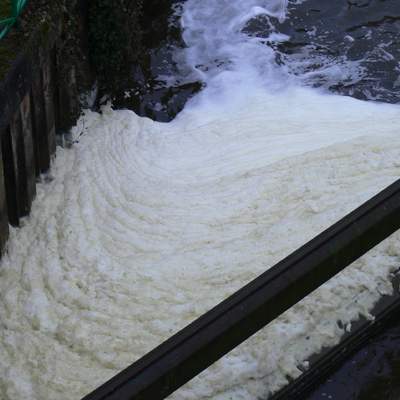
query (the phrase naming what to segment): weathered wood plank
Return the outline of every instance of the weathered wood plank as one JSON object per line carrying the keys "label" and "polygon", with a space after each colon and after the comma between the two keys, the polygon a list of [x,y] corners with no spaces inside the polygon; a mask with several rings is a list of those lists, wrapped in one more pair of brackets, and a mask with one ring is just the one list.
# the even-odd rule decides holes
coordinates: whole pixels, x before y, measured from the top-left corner
{"label": "weathered wood plank", "polygon": [[8,218],[11,225],[15,226],[19,226],[19,215],[20,217],[19,207],[17,181],[18,176],[17,167],[12,144],[11,128],[7,127],[1,137],[1,143],[4,174],[4,178],[6,197]]}
{"label": "weathered wood plank", "polygon": [[10,127],[13,164],[15,169],[16,187],[16,206],[19,218],[26,216],[29,212],[29,205],[27,191],[27,182],[25,169],[25,162],[24,145],[22,127],[22,123],[19,109],[14,115],[11,121]]}
{"label": "weathered wood plank", "polygon": [[[2,152],[3,152],[2,148],[2,144],[0,141],[0,254],[2,254],[9,235],[9,223],[7,205],[6,191],[5,180],[5,175],[3,159]],[[2,135],[1,131],[0,135]]]}
{"label": "weathered wood plank", "polygon": [[55,106],[56,102],[55,89],[56,83],[55,60],[55,50],[53,49],[45,60],[43,64],[42,77],[45,109],[46,119],[46,125],[47,143],[48,149],[50,156],[54,154],[56,149],[56,110]]}
{"label": "weathered wood plank", "polygon": [[42,70],[39,68],[32,83],[31,98],[33,122],[34,154],[35,152],[35,168],[37,177],[40,173],[44,173],[50,168],[50,152],[48,140],[47,127],[43,82]]}
{"label": "weathered wood plank", "polygon": [[33,135],[32,116],[31,97],[29,91],[22,100],[20,107],[22,134],[25,172],[24,170],[26,182],[26,195],[27,197],[25,201],[28,214],[30,211],[32,202],[36,194],[36,173],[34,151]]}

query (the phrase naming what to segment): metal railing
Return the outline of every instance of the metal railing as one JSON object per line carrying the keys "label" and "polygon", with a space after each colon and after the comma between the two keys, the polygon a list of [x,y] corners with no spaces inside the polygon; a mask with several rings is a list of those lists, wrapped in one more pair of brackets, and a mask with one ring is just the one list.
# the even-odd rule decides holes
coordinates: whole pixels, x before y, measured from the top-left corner
{"label": "metal railing", "polygon": [[17,20],[24,8],[27,3],[28,0],[12,0],[11,3],[11,16],[7,18],[0,20],[0,39],[4,38],[11,29],[15,24]]}
{"label": "metal railing", "polygon": [[234,294],[90,394],[82,400],[160,400],[165,398],[287,310],[400,228],[400,179],[342,219]]}

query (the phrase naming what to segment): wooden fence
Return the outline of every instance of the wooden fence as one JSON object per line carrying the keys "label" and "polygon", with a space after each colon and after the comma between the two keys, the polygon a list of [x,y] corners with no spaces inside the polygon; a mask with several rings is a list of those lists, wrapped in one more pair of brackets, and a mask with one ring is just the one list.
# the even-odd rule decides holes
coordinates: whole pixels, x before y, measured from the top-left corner
{"label": "wooden fence", "polygon": [[[20,44],[24,50],[17,52],[0,84],[0,252],[4,249],[9,233],[9,225],[18,226],[21,218],[29,214],[36,191],[36,183],[39,176],[48,171],[56,148],[56,135],[69,129],[76,122],[70,117],[76,114],[79,104],[76,87],[76,67],[72,64],[65,70],[66,61],[62,59],[58,50],[62,44],[62,21],[53,21],[58,28],[44,32],[39,26],[26,43]],[[78,11],[85,13],[87,0],[82,0]],[[0,46],[5,46],[11,35],[1,41]],[[59,73],[62,65],[63,75]],[[76,15],[83,21],[82,15]]]}

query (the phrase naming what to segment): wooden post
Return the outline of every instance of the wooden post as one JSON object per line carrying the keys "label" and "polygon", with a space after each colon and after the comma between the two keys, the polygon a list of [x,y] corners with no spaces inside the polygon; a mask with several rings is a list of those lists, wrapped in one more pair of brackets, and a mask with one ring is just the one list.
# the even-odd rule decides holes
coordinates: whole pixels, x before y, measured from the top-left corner
{"label": "wooden post", "polygon": [[30,212],[32,202],[36,194],[36,180],[34,150],[32,119],[32,112],[30,91],[28,92],[23,99],[20,106],[21,119],[22,125],[23,145],[24,163],[25,169],[24,173],[26,181],[26,199],[25,201],[27,213]]}
{"label": "wooden post", "polygon": [[[5,174],[3,162],[2,152],[3,152],[2,148],[2,144],[0,141],[0,254],[2,254],[9,235],[9,223],[7,205],[6,191],[5,180]],[[1,137],[4,137],[4,132],[0,132]]]}
{"label": "wooden post", "polygon": [[40,173],[46,172],[50,165],[50,156],[48,147],[47,132],[45,106],[43,87],[42,69],[38,69],[32,82],[31,97],[33,124],[34,154],[35,152],[35,164],[36,176],[40,176]]}
{"label": "wooden post", "polygon": [[29,196],[30,188],[28,188],[28,180],[26,166],[24,135],[20,109],[13,116],[10,127],[10,133],[12,156],[12,165],[15,170],[14,174],[16,186],[16,206],[18,218],[28,215],[30,210],[30,203]]}
{"label": "wooden post", "polygon": [[43,62],[43,77],[42,75],[43,82],[44,102],[45,106],[46,124],[46,130],[48,151],[50,156],[55,153],[56,147],[56,124],[55,105],[56,101],[55,92],[55,86],[56,82],[55,75],[55,51],[54,49],[50,51],[48,58]]}
{"label": "wooden post", "polygon": [[[82,47],[82,62],[72,66],[70,59],[66,64],[61,55],[57,56],[56,45],[63,46],[62,31],[64,27],[62,17],[53,24],[55,28],[45,33],[40,29],[33,31],[25,50],[15,55],[10,61],[10,66],[0,82],[0,250],[8,233],[8,221],[13,225],[18,226],[20,218],[28,214],[36,191],[36,176],[49,170],[52,155],[56,152],[56,131],[67,131],[76,121],[79,108],[77,88],[77,70],[79,78],[83,73],[90,81],[91,73],[88,62],[87,35],[87,0],[79,0],[74,19],[79,19],[82,32],[77,35],[77,45]],[[60,70],[65,66],[63,73],[58,74],[57,63]],[[80,72],[83,67],[85,72]]]}
{"label": "wooden post", "polygon": [[10,125],[2,134],[1,141],[4,176],[5,190],[6,197],[8,218],[11,225],[15,226],[19,226],[19,215],[20,217],[19,207],[18,184],[17,185],[18,176],[17,163],[14,154],[12,142],[11,127]]}

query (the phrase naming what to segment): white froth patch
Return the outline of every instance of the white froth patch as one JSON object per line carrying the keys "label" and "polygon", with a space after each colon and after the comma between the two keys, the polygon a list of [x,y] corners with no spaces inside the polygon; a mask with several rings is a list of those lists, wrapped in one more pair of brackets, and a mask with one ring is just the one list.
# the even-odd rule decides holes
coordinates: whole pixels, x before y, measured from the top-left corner
{"label": "white froth patch", "polygon": [[[104,109],[102,115],[88,112],[79,123],[86,131],[70,150],[59,149],[52,170],[54,181],[39,186],[31,215],[20,229],[12,229],[7,252],[0,264],[0,397],[5,400],[28,398],[32,400],[78,399],[166,339],[396,179],[400,175],[398,122],[400,107],[379,105],[333,96],[323,96],[301,88],[273,96],[254,91],[241,101],[233,99],[224,110],[200,97],[171,124],[162,124],[138,117],[133,112]],[[369,312],[380,296],[391,293],[390,274],[399,263],[399,235],[395,235],[350,267],[172,396],[176,399],[257,399],[284,385],[289,377],[295,377],[311,354],[338,342],[343,332],[335,322],[340,319],[344,326]]]}

